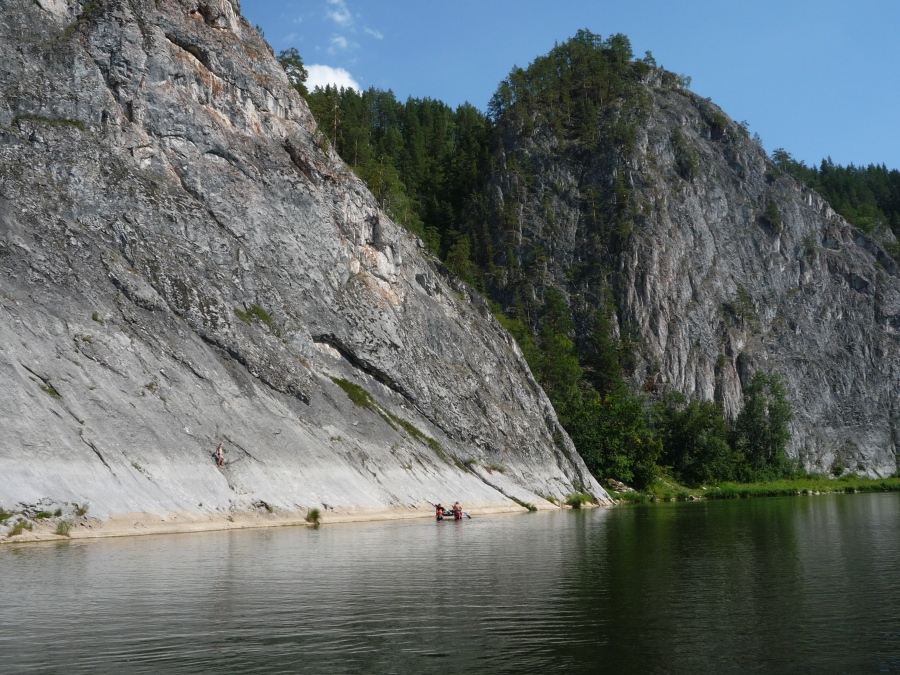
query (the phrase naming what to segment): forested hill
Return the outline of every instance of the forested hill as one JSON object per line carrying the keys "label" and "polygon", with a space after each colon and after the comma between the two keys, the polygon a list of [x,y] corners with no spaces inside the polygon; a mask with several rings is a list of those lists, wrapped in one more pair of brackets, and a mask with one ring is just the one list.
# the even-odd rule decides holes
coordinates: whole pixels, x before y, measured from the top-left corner
{"label": "forested hill", "polygon": [[581,31],[525,68],[514,68],[500,85],[484,113],[467,104],[456,109],[428,98],[398,102],[391,92],[318,89],[306,95],[321,131],[397,221],[418,234],[447,267],[491,299],[498,317],[514,335],[580,451],[596,475],[644,484],[665,471],[686,482],[758,478],[798,471],[892,473],[896,467],[899,302],[897,292],[898,173],[881,167],[809,169],[779,150],[773,163],[756,141],[717,106],[685,89],[689,79],[658,68],[650,52],[637,60],[625,35],[600,36]]}
{"label": "forested hill", "polygon": [[830,158],[822,160],[819,167],[808,167],[804,162],[795,160],[784,148],[773,151],[773,159],[779,168],[795,176],[822,195],[838,213],[865,232],[879,238],[895,259],[900,259],[900,247],[896,241],[900,236],[900,172],[896,169],[890,170],[884,165],[869,165],[865,167],[835,165]]}

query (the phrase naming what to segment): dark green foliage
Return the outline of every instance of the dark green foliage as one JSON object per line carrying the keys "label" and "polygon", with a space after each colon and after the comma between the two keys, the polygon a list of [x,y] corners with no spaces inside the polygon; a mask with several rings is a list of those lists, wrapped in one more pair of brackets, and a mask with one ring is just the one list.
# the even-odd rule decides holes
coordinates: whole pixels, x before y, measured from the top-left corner
{"label": "dark green foliage", "polygon": [[[835,210],[853,224],[869,234],[884,228],[890,228],[896,237],[900,237],[900,172],[896,169],[890,170],[884,165],[870,165],[864,168],[851,164],[845,167],[834,164],[830,158],[822,161],[819,167],[808,167],[803,161],[797,162],[784,148],[773,151],[773,158],[779,169],[795,176],[821,194]],[[888,251],[897,258],[900,251]]]}
{"label": "dark green foliage", "polygon": [[783,225],[781,214],[779,209],[777,203],[773,201],[769,201],[762,216],[764,221],[777,233],[781,233]]}
{"label": "dark green foliage", "polygon": [[792,471],[784,452],[790,438],[789,423],[793,417],[791,404],[788,400],[783,378],[777,373],[768,375],[758,370],[744,390],[745,404],[734,424],[731,434],[731,446],[744,457],[743,480],[768,480],[784,476]]}
{"label": "dark green foliage", "polygon": [[893,242],[885,242],[883,245],[885,251],[899,262],[900,262],[900,241],[895,241]]}
{"label": "dark green foliage", "polygon": [[321,513],[320,509],[316,508],[311,508],[307,513],[305,520],[315,526],[320,525],[321,521]]}
{"label": "dark green foliage", "polygon": [[832,463],[831,468],[831,472],[833,476],[837,477],[842,475],[847,468],[845,463],[842,457],[837,456]]}
{"label": "dark green foliage", "polygon": [[563,296],[558,290],[551,288],[545,291],[543,308],[541,313],[539,339],[540,359],[532,366],[532,370],[550,397],[564,426],[571,422],[582,405],[581,385],[583,376],[575,346],[569,336],[575,330],[570,311]]}
{"label": "dark green foliage", "polygon": [[524,324],[521,320],[505,316],[496,303],[492,303],[492,307],[494,315],[501,324],[513,337],[520,348],[526,361],[533,370],[537,367],[541,357],[535,341],[532,329]]}
{"label": "dark green foliage", "polygon": [[306,96],[308,92],[305,83],[308,77],[308,73],[301,57],[295,47],[279,52],[277,59],[287,74],[291,87],[298,91],[301,95]]}
{"label": "dark green foliage", "polygon": [[52,513],[47,511],[39,511],[35,516],[35,520],[47,519],[52,517]]}
{"label": "dark green foliage", "polygon": [[710,117],[710,126],[712,131],[712,135],[714,139],[722,138],[725,135],[728,128],[727,117],[720,111],[714,111]]}
{"label": "dark green foliage", "polygon": [[610,396],[602,396],[593,391],[568,425],[567,430],[587,465],[595,476],[615,478],[642,488],[647,486],[655,479],[657,471],[657,461],[661,453],[661,444],[650,424],[644,399],[626,392]]}
{"label": "dark green foliage", "polygon": [[467,207],[483,182],[492,135],[492,125],[485,115],[467,103],[454,110],[438,100],[410,98],[404,103],[397,101],[393,93],[373,89],[360,93],[353,89],[318,88],[308,95],[310,107],[320,126],[341,156],[367,184],[386,212],[395,220],[423,238],[430,249],[446,258],[451,254],[455,267],[463,272],[460,276],[474,281],[475,265],[466,260],[471,254],[463,237],[476,228],[467,212]]}
{"label": "dark green foliage", "polygon": [[807,234],[802,238],[802,242],[806,255],[814,252],[817,247],[816,238],[814,234]]}
{"label": "dark green foliage", "polygon": [[540,332],[537,338],[520,321],[497,316],[518,341],[532,370],[547,393],[560,419],[591,471],[598,477],[611,477],[644,486],[654,479],[660,444],[649,424],[647,409],[643,398],[630,393],[623,380],[619,360],[620,345],[613,334],[610,322],[601,314],[596,317],[590,346],[582,357],[589,368],[587,378],[579,360],[579,354],[568,334],[574,330],[570,309],[561,293],[554,289],[546,289],[539,313]]}
{"label": "dark green foliage", "polygon": [[689,182],[693,180],[699,169],[699,157],[697,151],[688,144],[680,130],[676,128],[672,135],[672,140],[674,149],[676,170],[683,179]]}
{"label": "dark green foliage", "polygon": [[665,466],[670,467],[676,479],[687,485],[697,485],[735,479],[736,466],[741,460],[728,444],[728,430],[721,404],[711,401],[689,400],[679,393],[671,393],[654,406],[654,423],[660,434],[663,450],[661,461]]}
{"label": "dark green foliage", "polygon": [[[577,448],[596,477],[616,478],[645,488],[657,479],[661,462],[692,483],[735,476],[742,457],[729,443],[726,423],[717,404],[671,400],[651,406],[648,396],[632,394],[623,376],[633,372],[639,343],[617,319],[613,286],[621,252],[653,205],[635,203],[625,169],[636,148],[638,125],[650,110],[650,99],[641,82],[656,65],[651,53],[635,61],[628,38],[618,33],[605,39],[584,29],[524,68],[515,67],[498,87],[484,114],[468,104],[454,110],[437,100],[411,98],[402,104],[388,91],[317,88],[306,97],[323,134],[371,190],[381,206],[396,221],[421,237],[453,273],[491,298],[495,317],[513,336]],[[560,283],[553,258],[543,242],[523,236],[523,216],[539,211],[548,227],[555,227],[555,202],[574,199],[581,215],[576,236],[585,241],[585,256],[566,271],[568,281]],[[535,134],[554,141],[549,159],[579,168],[578,185],[548,185],[528,146]],[[375,410],[390,425],[434,446],[441,455],[440,445],[374,402],[366,391],[349,382],[335,380],[358,405]],[[690,182],[699,171],[700,156],[679,129],[672,136],[678,174]],[[729,307],[740,322],[751,321],[755,313],[752,298],[742,288]],[[714,138],[727,140],[730,123],[721,111],[711,109],[706,113]],[[689,86],[689,78],[662,72],[665,86]]]}
{"label": "dark green foliage", "polygon": [[450,270],[457,276],[470,284],[474,284],[476,268],[471,258],[471,245],[468,235],[453,232],[451,234],[456,241],[449,249],[446,256],[445,263]]}
{"label": "dark green foliage", "polygon": [[755,304],[752,298],[742,285],[738,285],[734,300],[727,304],[726,308],[745,328],[747,324],[755,320],[756,316],[756,311]]}
{"label": "dark green foliage", "polygon": [[[635,85],[650,66],[642,61],[634,61],[629,39],[623,34],[612,35],[607,40],[586,30],[579,30],[574,37],[550,51],[546,56],[539,57],[526,69],[514,68],[508,77],[502,81],[488,106],[488,112],[493,120],[527,135],[538,125],[544,124],[567,137],[572,136],[580,142],[593,146],[599,139],[598,117],[602,109],[609,108],[611,102],[633,97],[637,91]],[[620,137],[630,136],[628,122],[615,130]]]}
{"label": "dark green foliage", "polygon": [[623,363],[623,352],[627,350],[615,336],[614,325],[605,308],[601,308],[594,314],[592,327],[589,334],[587,344],[580,357],[586,379],[595,391],[604,396],[624,394],[628,389],[622,377]]}

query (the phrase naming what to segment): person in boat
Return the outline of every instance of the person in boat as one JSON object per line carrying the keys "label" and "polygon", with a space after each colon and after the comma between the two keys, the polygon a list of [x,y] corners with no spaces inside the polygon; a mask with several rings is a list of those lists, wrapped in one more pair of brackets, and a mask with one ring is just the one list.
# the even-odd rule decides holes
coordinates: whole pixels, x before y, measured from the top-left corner
{"label": "person in boat", "polygon": [[457,500],[453,506],[454,519],[461,520],[463,516],[463,513],[461,505]]}
{"label": "person in boat", "polygon": [[436,507],[436,518],[439,522],[443,520],[444,512],[443,508],[441,504],[437,504]]}
{"label": "person in boat", "polygon": [[223,467],[225,464],[225,459],[223,445],[224,444],[220,443],[217,448],[215,453],[216,461],[218,467]]}

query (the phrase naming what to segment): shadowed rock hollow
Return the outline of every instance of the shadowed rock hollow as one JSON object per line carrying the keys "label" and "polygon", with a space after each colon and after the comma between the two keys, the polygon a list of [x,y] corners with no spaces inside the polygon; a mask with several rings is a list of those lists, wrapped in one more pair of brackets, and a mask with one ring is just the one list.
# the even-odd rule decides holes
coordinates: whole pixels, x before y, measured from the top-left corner
{"label": "shadowed rock hollow", "polygon": [[[345,513],[428,507],[431,501],[461,499],[468,507],[515,507],[509,497],[550,507],[539,495],[561,497],[580,489],[609,500],[587,471],[512,341],[484,304],[423,251],[420,241],[386,219],[367,190],[330,149],[264,41],[240,14],[236,0],[102,0],[81,4],[64,0],[1,0],[0,5],[0,289],[0,507],[21,508],[91,502],[91,513],[103,517],[131,512],[223,513],[260,508],[300,512],[311,507]],[[225,442],[228,464],[219,470],[210,456],[218,442]]]}

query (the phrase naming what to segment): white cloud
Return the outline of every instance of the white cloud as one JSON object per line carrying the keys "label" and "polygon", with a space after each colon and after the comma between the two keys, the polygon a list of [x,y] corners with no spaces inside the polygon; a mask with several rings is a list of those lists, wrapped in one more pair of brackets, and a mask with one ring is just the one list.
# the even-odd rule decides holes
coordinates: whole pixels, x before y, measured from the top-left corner
{"label": "white cloud", "polygon": [[364,31],[379,40],[383,39],[383,34],[377,30],[366,27]]}
{"label": "white cloud", "polygon": [[328,17],[337,23],[342,26],[349,26],[352,22],[352,16],[345,3],[344,0],[327,0],[327,4],[329,8],[326,13]]}
{"label": "white cloud", "polygon": [[298,36],[297,32],[292,32],[282,38],[282,42],[286,43],[287,42],[291,42],[295,40]]}
{"label": "white cloud", "polygon": [[334,54],[340,51],[346,50],[349,44],[347,39],[342,36],[336,36],[332,38],[330,47],[329,48],[329,53]]}
{"label": "white cloud", "polygon": [[307,66],[308,78],[305,85],[312,91],[317,86],[324,87],[329,84],[340,88],[352,88],[360,91],[361,87],[348,71],[342,68],[335,68],[330,66],[317,64]]}

